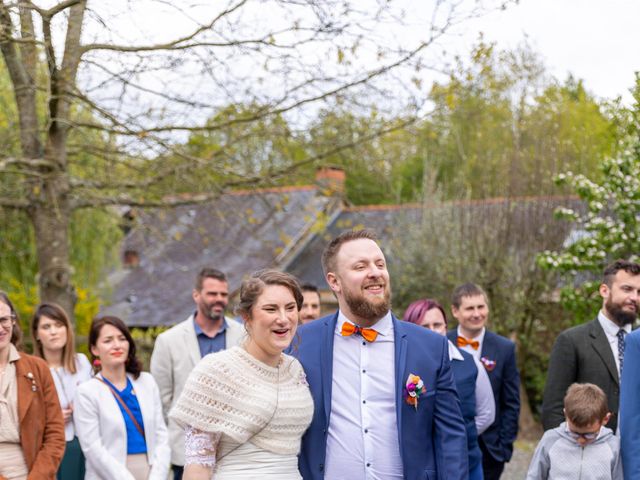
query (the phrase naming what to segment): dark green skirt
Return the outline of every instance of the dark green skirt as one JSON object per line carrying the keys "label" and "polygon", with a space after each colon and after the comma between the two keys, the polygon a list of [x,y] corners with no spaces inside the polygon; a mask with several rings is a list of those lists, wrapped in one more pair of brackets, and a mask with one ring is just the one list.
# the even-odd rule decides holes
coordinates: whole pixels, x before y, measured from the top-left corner
{"label": "dark green skirt", "polygon": [[85,459],[83,454],[77,436],[72,441],[66,442],[65,452],[61,463],[57,473],[57,480],[83,480],[85,475]]}

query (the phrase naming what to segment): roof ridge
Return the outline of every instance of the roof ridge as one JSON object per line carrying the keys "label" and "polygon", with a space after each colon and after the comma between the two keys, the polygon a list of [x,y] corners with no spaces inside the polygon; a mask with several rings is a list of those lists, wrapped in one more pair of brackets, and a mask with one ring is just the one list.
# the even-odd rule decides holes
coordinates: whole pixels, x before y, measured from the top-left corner
{"label": "roof ridge", "polygon": [[233,190],[225,192],[225,195],[231,195],[235,196],[248,195],[258,193],[283,193],[297,191],[308,191],[318,189],[318,185],[301,185],[297,186],[264,187],[252,189],[245,189]]}
{"label": "roof ridge", "polygon": [[438,202],[419,203],[415,202],[402,204],[392,204],[362,205],[345,207],[344,211],[348,212],[367,211],[373,211],[378,210],[382,211],[389,210],[407,209],[442,206],[461,205],[476,205],[495,204],[508,201],[515,202],[526,202],[550,200],[566,200],[579,199],[578,195],[548,195],[546,196],[533,196],[511,197],[496,197],[484,199],[473,199],[453,200]]}

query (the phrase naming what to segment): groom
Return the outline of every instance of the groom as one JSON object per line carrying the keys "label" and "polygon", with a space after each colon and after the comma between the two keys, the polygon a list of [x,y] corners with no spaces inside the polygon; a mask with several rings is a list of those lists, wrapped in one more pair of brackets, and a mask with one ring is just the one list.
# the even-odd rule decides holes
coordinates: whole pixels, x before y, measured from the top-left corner
{"label": "groom", "polygon": [[334,480],[433,480],[438,479],[455,480],[468,478],[466,435],[450,367],[446,339],[416,325],[399,321],[390,311],[390,283],[385,258],[372,231],[363,230],[345,232],[330,242],[323,253],[322,263],[327,282],[338,299],[339,312],[300,327],[300,344],[292,350],[304,366],[315,407],[312,423],[303,438],[299,462],[300,472],[305,480],[329,479]]}

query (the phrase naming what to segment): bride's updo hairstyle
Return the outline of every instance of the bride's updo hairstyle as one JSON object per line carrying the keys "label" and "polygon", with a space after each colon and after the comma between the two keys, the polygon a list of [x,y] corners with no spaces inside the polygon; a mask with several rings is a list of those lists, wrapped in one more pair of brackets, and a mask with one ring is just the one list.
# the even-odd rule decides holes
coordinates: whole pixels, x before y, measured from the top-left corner
{"label": "bride's updo hairstyle", "polygon": [[244,320],[251,319],[252,310],[258,299],[265,289],[265,287],[274,285],[278,286],[282,286],[290,290],[295,300],[299,312],[303,303],[303,295],[298,281],[293,275],[283,272],[271,269],[265,269],[253,273],[250,277],[243,281],[240,289],[239,302],[235,310],[236,314],[241,316]]}

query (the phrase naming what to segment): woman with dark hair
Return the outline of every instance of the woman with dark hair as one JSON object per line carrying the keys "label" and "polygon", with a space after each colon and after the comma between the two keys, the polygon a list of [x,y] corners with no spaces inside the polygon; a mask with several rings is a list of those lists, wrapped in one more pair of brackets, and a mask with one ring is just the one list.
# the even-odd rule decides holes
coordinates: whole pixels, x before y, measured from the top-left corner
{"label": "woman with dark hair", "polygon": [[136,356],[136,346],[126,325],[118,317],[106,316],[92,320],[89,336],[89,345],[92,359],[98,371],[94,379],[79,386],[76,398],[75,417],[78,437],[86,459],[86,480],[102,479],[135,480],[165,480],[168,474],[170,451],[167,430],[163,417],[159,390],[152,376],[143,372],[141,363]]}
{"label": "woman with dark hair", "polygon": [[34,340],[34,355],[45,360],[50,368],[59,399],[65,424],[65,432],[66,446],[64,456],[57,473],[58,480],[83,480],[85,473],[85,461],[75,431],[73,416],[74,399],[78,385],[91,378],[91,366],[86,356],[75,352],[75,343],[73,329],[69,319],[64,310],[58,305],[45,303],[37,307],[31,323],[32,336]]}
{"label": "woman with dark hair", "polygon": [[15,480],[34,479],[53,480],[63,455],[65,446],[64,425],[55,385],[47,365],[42,359],[20,352],[21,332],[16,311],[5,292],[0,292],[0,480],[10,479]]}
{"label": "woman with dark hair", "polygon": [[[449,348],[449,355],[456,387],[461,404],[461,408],[467,431],[469,458],[469,480],[483,480],[482,461],[482,455],[478,442],[478,436],[486,430],[495,420],[495,404],[490,382],[484,367],[475,361],[472,355],[457,348],[452,342],[448,340]],[[425,327],[441,335],[446,336],[447,330],[447,318],[443,308],[437,301],[430,299],[422,299],[411,303],[405,312],[403,320]]]}
{"label": "woman with dark hair", "polygon": [[183,480],[246,480],[250,479],[299,480],[297,456],[300,449],[301,438],[310,423],[313,412],[313,403],[302,367],[297,360],[283,353],[290,345],[296,333],[303,297],[296,279],[289,274],[273,270],[266,270],[255,273],[242,283],[237,311],[243,318],[247,332],[247,339],[242,347],[236,347],[204,357],[192,372],[179,399],[169,415],[186,429],[186,462]]}

